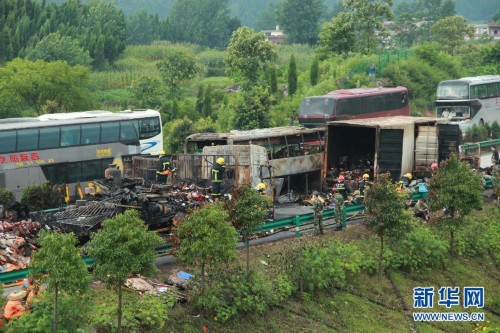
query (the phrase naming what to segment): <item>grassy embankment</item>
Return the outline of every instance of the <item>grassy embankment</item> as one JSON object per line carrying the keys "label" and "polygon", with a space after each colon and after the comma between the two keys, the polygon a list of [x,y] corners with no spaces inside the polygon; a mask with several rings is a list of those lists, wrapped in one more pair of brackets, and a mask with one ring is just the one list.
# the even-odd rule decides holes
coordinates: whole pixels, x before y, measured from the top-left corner
{"label": "grassy embankment", "polygon": [[[359,273],[352,277],[344,287],[333,287],[316,295],[307,297],[301,300],[296,297],[263,314],[246,315],[225,323],[221,323],[211,320],[207,322],[212,332],[389,332],[471,332],[477,327],[475,322],[437,322],[415,323],[412,318],[412,312],[421,310],[413,310],[413,287],[435,287],[434,308],[425,312],[485,312],[485,322],[479,322],[480,326],[496,327],[500,328],[500,270],[490,257],[478,258],[462,257],[452,262],[447,261],[445,268],[416,272],[394,271],[382,276]],[[437,304],[438,299],[437,290],[442,286],[460,287],[460,296],[462,296],[462,288],[466,286],[483,286],[485,290],[485,309],[472,308],[464,309],[462,305],[453,307],[449,310]],[[356,225],[339,232],[328,231],[324,238],[346,242],[352,242],[366,253],[377,251],[377,245],[363,225]],[[186,306],[176,306],[170,314],[163,332],[200,332],[200,321]],[[298,240],[294,238],[278,243],[256,246],[251,249],[253,264],[259,266],[262,259],[272,265],[274,253],[284,246],[284,242],[294,242]],[[241,258],[245,257],[242,251]]]}

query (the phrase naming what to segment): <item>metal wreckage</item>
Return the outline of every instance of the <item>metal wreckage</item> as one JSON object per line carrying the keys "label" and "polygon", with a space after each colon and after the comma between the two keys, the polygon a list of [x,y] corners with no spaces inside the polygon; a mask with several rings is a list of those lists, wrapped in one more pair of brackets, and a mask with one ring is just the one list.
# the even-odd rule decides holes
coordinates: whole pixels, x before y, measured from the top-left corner
{"label": "metal wreckage", "polygon": [[208,189],[200,187],[194,184],[180,183],[173,185],[147,184],[142,178],[124,178],[119,180],[107,179],[94,180],[94,188],[99,188],[98,192],[85,195],[82,200],[77,200],[75,205],[59,211],[44,211],[31,213],[31,217],[45,228],[67,232],[72,232],[82,240],[88,239],[91,233],[98,229],[103,221],[119,214],[128,209],[135,209],[139,211],[141,219],[152,229],[164,228],[168,230],[177,222],[182,220],[186,211],[207,202],[213,201],[207,193]]}

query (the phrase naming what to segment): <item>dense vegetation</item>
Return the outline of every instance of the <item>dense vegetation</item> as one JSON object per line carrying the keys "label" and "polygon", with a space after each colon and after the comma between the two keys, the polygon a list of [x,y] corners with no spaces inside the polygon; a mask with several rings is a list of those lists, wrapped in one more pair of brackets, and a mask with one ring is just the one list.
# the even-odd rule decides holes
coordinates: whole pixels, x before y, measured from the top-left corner
{"label": "dense vegetation", "polygon": [[[281,0],[271,12],[288,35],[287,44],[275,46],[265,41],[264,36],[247,27],[240,27],[240,22],[230,9],[233,4],[228,1],[189,0],[172,3],[165,18],[139,11],[127,17],[117,5],[105,1],[52,3],[6,0],[0,6],[2,42],[0,48],[0,117],[29,116],[43,113],[98,109],[154,108],[162,111],[165,128],[165,139],[170,151],[179,151],[183,137],[197,131],[222,131],[284,125],[294,122],[301,99],[305,96],[318,95],[335,89],[376,85],[368,79],[367,70],[371,62],[377,65],[377,80],[387,85],[403,85],[409,87],[411,108],[414,115],[432,115],[436,86],[439,81],[463,76],[498,73],[499,45],[488,38],[467,41],[464,37],[471,35],[471,27],[463,18],[456,16],[455,2],[450,0],[431,1],[419,0],[407,3],[382,0],[373,2],[347,1],[330,12],[317,10],[323,5],[333,8],[334,3],[315,1],[297,9],[300,4],[293,0]],[[393,19],[396,34],[388,38],[387,27],[381,22]],[[425,25],[416,23],[425,19]]]}

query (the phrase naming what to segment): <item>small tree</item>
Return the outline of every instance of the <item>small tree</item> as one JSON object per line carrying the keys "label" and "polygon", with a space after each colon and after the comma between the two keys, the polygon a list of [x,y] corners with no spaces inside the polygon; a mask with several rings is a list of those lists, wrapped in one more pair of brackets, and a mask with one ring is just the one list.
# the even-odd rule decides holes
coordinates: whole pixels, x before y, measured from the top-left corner
{"label": "small tree", "polygon": [[178,240],[176,256],[179,260],[186,263],[200,266],[201,271],[202,291],[204,287],[205,271],[206,266],[214,264],[218,262],[230,260],[236,258],[236,231],[230,222],[228,213],[218,204],[209,204],[192,212],[187,217],[179,226],[175,231]]}
{"label": "small tree", "polygon": [[117,322],[117,333],[121,332],[122,308],[122,286],[126,281],[127,277],[132,274],[136,274],[149,275],[156,271],[156,253],[154,248],[161,245],[164,241],[154,232],[148,231],[146,225],[139,217],[139,213],[134,210],[129,210],[124,213],[113,218],[104,221],[101,230],[94,234],[89,244],[89,255],[94,258],[96,262],[94,272],[95,276],[103,281],[108,285],[115,287],[118,295]]}
{"label": "small tree", "polygon": [[463,225],[466,217],[473,209],[477,209],[481,207],[483,202],[482,191],[483,185],[479,174],[472,172],[468,164],[460,161],[457,155],[452,155],[450,158],[442,162],[439,168],[432,178],[430,184],[430,208],[432,212],[444,211],[444,215],[436,219],[437,226],[450,232],[450,256],[453,260],[454,250],[455,235]]}
{"label": "small tree", "polygon": [[242,232],[243,240],[246,246],[246,257],[247,273],[250,271],[249,266],[249,238],[255,227],[264,223],[268,214],[268,209],[270,202],[268,198],[259,194],[258,192],[253,189],[248,184],[237,189],[233,194],[233,199],[226,204],[226,209],[229,213],[231,220],[236,228]]}
{"label": "small tree", "polygon": [[318,82],[319,78],[319,61],[318,57],[315,57],[313,60],[312,64],[311,62],[310,73],[310,82],[311,86],[315,86]]}
{"label": "small tree", "polygon": [[0,188],[0,205],[2,205],[5,207],[7,207],[15,202],[15,197],[11,191],[5,188]]}
{"label": "small tree", "polygon": [[378,261],[378,267],[379,275],[382,271],[382,262],[384,246],[384,242],[387,236],[392,236],[403,233],[406,230],[407,224],[406,222],[409,218],[403,209],[404,195],[397,191],[396,187],[390,182],[390,174],[380,174],[377,180],[366,193],[365,204],[367,211],[367,218],[368,228],[372,230],[380,239],[380,249]]}
{"label": "small tree", "polygon": [[297,81],[297,70],[295,58],[293,54],[292,53],[290,60],[288,70],[288,93],[290,96],[294,95],[297,91],[298,84]]}
{"label": "small tree", "polygon": [[84,292],[88,290],[90,281],[90,275],[86,266],[80,255],[79,251],[76,246],[77,242],[76,237],[72,234],[50,233],[42,231],[40,235],[39,242],[41,249],[34,253],[33,260],[31,264],[33,277],[43,276],[42,281],[47,284],[49,292],[53,292],[53,332],[58,332],[58,300],[59,292],[73,293],[74,294]]}

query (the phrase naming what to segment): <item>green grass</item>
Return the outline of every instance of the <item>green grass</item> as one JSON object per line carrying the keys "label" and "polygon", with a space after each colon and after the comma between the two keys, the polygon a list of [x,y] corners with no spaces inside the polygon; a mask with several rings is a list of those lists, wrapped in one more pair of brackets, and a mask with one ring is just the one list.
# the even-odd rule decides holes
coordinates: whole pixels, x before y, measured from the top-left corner
{"label": "green grass", "polygon": [[[479,323],[483,326],[500,327],[500,296],[499,269],[489,258],[466,258],[462,257],[452,262],[448,262],[445,268],[418,272],[408,272],[396,271],[390,273],[397,289],[408,307],[408,312],[403,309],[399,297],[390,281],[385,275],[380,276],[360,273],[349,278],[347,284],[342,287],[333,287],[313,296],[306,295],[303,302],[296,297],[262,314],[244,315],[223,324],[207,318],[205,322],[213,332],[347,332],[351,333],[408,332],[415,328],[421,333],[472,332],[477,324],[473,322],[439,322],[415,323],[412,318],[412,312],[422,311],[413,309],[413,288],[419,286],[434,286],[435,292],[433,312],[484,312],[487,322]],[[437,290],[443,286],[460,286],[460,296],[464,286],[484,286],[486,309],[469,308],[465,310],[462,305],[448,309],[437,304],[438,299]],[[164,332],[200,332],[200,319],[194,317],[189,306],[183,305],[173,309]],[[376,251],[375,244],[363,226],[353,226],[344,231],[326,235],[325,237],[354,243],[364,251]],[[256,266],[260,260],[272,261],[274,251],[279,251],[285,243],[299,241],[296,239],[289,239],[279,243],[256,246],[250,249],[253,263]]]}

